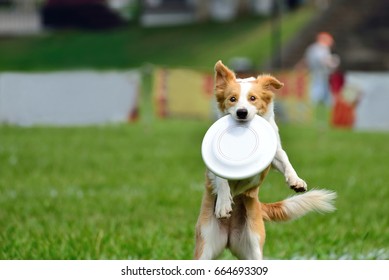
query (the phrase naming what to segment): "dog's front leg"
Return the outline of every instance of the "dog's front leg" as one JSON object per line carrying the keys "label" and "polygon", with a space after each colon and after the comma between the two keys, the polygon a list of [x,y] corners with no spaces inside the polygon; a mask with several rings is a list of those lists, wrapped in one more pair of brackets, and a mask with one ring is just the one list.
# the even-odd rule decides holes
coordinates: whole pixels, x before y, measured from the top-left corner
{"label": "dog's front leg", "polygon": [[307,189],[307,185],[305,181],[299,177],[290,162],[286,153],[282,148],[280,145],[277,149],[275,157],[272,162],[272,165],[284,175],[287,183],[290,188],[297,192],[305,192]]}
{"label": "dog's front leg", "polygon": [[232,208],[232,198],[230,188],[227,180],[219,177],[215,176],[213,184],[213,191],[216,196],[215,212],[215,216],[218,218],[228,218],[231,216]]}
{"label": "dog's front leg", "polygon": [[283,150],[278,130],[278,127],[273,119],[269,121],[272,126],[276,132],[277,136],[277,148],[275,156],[272,162],[273,166],[284,175],[287,183],[290,188],[297,192],[305,192],[307,189],[307,185],[305,181],[299,177],[291,164],[287,155],[285,151]]}

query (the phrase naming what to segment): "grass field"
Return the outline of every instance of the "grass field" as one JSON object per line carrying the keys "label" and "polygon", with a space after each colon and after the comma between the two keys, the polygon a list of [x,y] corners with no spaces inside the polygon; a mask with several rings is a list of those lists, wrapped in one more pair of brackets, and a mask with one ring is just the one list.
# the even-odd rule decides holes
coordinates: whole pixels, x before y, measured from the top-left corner
{"label": "grass field", "polygon": [[[210,122],[172,120],[168,121],[156,120],[127,125],[73,128],[51,128],[45,127],[21,128],[4,126],[0,127],[0,259],[191,259],[194,243],[194,229],[202,196],[204,167],[200,154],[201,140]],[[321,259],[376,259],[389,258],[389,221],[387,217],[389,206],[388,172],[389,134],[373,133],[359,133],[312,127],[303,127],[283,125],[281,131],[284,145],[300,175],[308,181],[310,188],[319,187],[334,190],[339,194],[336,204],[338,209],[334,214],[311,214],[291,223],[267,223],[267,240],[264,254],[267,259]],[[262,201],[276,201],[293,193],[285,187],[282,176],[274,171],[270,175],[263,186],[260,195]],[[227,252],[222,258],[232,258]]]}

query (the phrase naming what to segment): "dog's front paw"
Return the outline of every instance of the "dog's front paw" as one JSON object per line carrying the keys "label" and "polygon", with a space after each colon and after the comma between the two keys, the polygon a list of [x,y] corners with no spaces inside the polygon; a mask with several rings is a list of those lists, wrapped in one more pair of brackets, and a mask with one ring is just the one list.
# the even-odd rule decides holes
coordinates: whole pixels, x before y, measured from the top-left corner
{"label": "dog's front paw", "polygon": [[218,218],[228,218],[231,216],[232,208],[232,202],[231,198],[225,198],[223,199],[218,197],[216,200],[215,211],[215,216]]}
{"label": "dog's front paw", "polygon": [[305,181],[298,177],[290,177],[287,179],[287,183],[291,189],[292,189],[296,192],[303,192],[307,191],[307,184]]}

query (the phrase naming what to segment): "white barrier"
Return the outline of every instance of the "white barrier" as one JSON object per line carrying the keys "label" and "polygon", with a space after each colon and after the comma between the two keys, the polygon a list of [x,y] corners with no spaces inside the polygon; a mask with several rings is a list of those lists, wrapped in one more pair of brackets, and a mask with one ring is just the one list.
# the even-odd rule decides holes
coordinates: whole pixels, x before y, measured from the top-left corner
{"label": "white barrier", "polygon": [[354,126],[354,129],[359,130],[389,130],[389,113],[388,109],[389,99],[389,72],[377,72],[373,73],[367,72],[347,72],[346,79],[346,86],[356,89],[360,93],[359,102],[356,108],[356,118]]}
{"label": "white barrier", "polygon": [[5,123],[25,126],[36,125],[81,125],[98,124],[110,122],[126,122],[137,107],[138,93],[141,81],[140,73],[136,71],[113,72],[72,71],[70,72],[36,73],[6,73],[0,74],[0,123]]}

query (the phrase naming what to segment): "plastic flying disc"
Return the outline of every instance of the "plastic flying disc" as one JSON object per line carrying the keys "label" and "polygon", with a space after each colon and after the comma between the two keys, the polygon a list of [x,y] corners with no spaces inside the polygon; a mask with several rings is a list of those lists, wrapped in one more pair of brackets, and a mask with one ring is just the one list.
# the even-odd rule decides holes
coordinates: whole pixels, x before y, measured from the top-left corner
{"label": "plastic flying disc", "polygon": [[261,117],[256,115],[253,120],[246,122],[241,122],[234,119],[229,114],[216,121],[208,130],[203,138],[202,147],[202,157],[208,169],[220,177],[233,180],[238,179],[245,179],[258,174],[270,165],[275,155],[277,146],[277,139],[275,131],[267,121]]}

